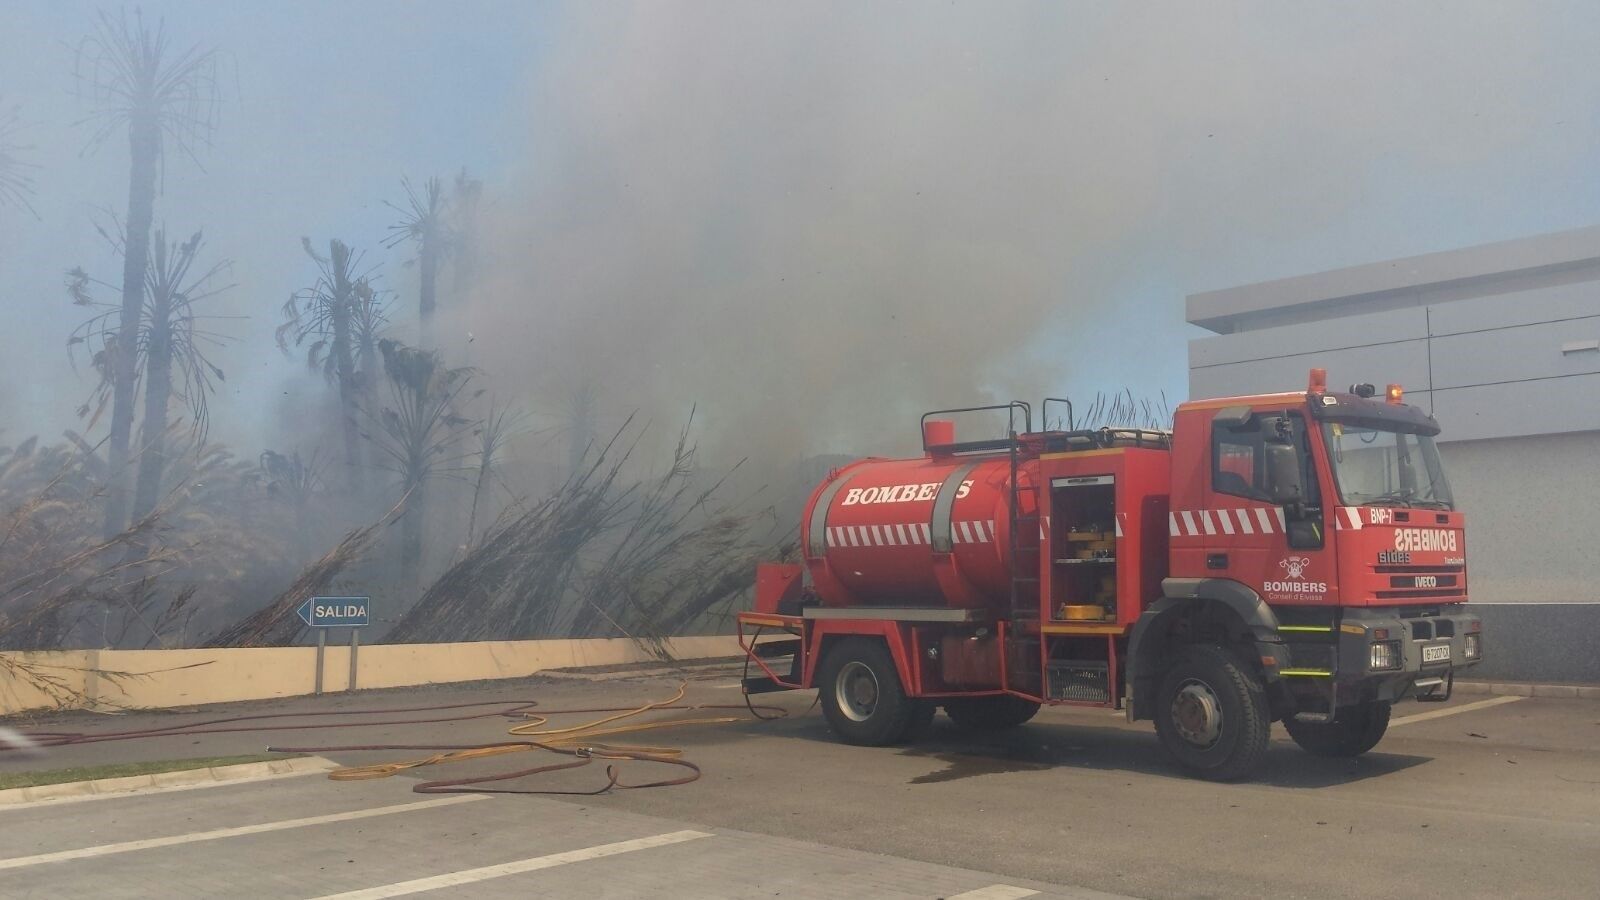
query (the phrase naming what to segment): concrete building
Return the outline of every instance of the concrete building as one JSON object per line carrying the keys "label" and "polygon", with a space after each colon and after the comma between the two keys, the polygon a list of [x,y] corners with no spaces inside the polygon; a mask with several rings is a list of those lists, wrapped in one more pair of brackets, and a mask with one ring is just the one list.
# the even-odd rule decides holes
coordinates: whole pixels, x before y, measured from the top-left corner
{"label": "concrete building", "polygon": [[1313,365],[1327,368],[1330,387],[1362,382],[1403,384],[1408,402],[1430,409],[1445,430],[1439,438],[1457,503],[1468,512],[1469,581],[1472,601],[1491,605],[1563,602],[1565,609],[1484,610],[1498,620],[1586,634],[1581,646],[1571,646],[1572,663],[1542,670],[1533,645],[1512,674],[1535,679],[1600,680],[1600,665],[1587,638],[1600,628],[1600,227],[1591,227],[1189,295],[1186,314],[1191,323],[1216,333],[1189,343],[1190,394],[1196,397],[1297,389]]}

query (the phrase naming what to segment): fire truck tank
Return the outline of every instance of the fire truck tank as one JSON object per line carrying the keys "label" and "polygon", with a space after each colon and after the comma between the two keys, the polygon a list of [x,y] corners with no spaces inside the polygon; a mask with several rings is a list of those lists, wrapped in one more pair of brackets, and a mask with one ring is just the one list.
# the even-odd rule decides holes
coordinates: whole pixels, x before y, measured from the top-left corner
{"label": "fire truck tank", "polygon": [[[911,606],[1004,609],[1011,593],[1011,556],[1009,496],[1012,491],[1012,463],[1005,453],[975,457],[940,454],[937,447],[952,443],[952,430],[947,422],[928,423],[928,443],[934,450],[924,457],[908,459],[864,459],[837,470],[812,493],[803,517],[803,549],[814,589],[826,606]],[[1019,528],[1038,529],[1033,490],[1021,491],[1017,494]],[[1029,462],[1017,467],[1017,479],[1025,488],[1031,483]],[[1039,534],[1022,536],[1037,547]]]}

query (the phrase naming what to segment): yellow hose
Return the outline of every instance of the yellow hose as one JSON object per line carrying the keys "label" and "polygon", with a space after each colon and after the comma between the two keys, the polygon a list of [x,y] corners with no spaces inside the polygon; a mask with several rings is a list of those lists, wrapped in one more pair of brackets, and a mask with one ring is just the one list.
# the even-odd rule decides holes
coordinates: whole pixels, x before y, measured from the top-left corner
{"label": "yellow hose", "polygon": [[443,752],[416,759],[338,768],[328,773],[331,780],[367,780],[389,777],[406,770],[541,749],[559,753],[604,759],[677,758],[684,754],[681,748],[603,744],[592,739],[659,729],[695,725],[725,724],[741,721],[739,716],[698,717],[648,722],[608,728],[603,726],[675,704],[686,696],[688,682],[684,681],[672,697],[575,726],[547,729],[538,727],[548,723],[548,717],[527,713],[528,718],[536,720],[509,728],[509,734],[534,740]]}

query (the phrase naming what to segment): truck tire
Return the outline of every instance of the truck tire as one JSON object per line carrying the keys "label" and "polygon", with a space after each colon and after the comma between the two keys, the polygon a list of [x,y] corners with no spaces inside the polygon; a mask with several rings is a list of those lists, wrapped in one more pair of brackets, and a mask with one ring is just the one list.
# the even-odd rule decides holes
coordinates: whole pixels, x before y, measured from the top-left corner
{"label": "truck tire", "polygon": [[1032,719],[1040,709],[1040,704],[1012,695],[957,698],[947,699],[944,703],[946,712],[958,728],[974,731],[997,731],[1017,727]]}
{"label": "truck tire", "polygon": [[1303,749],[1315,755],[1327,757],[1353,757],[1371,750],[1382,739],[1389,723],[1392,706],[1390,702],[1372,701],[1339,710],[1334,721],[1329,723],[1296,722],[1293,718],[1285,718],[1284,725],[1293,740]]}
{"label": "truck tire", "polygon": [[901,683],[891,655],[881,641],[864,638],[846,638],[833,646],[821,662],[818,685],[823,714],[835,734],[847,743],[864,746],[884,746],[903,741],[919,721],[926,722],[930,717],[931,705],[909,698]]}
{"label": "truck tire", "polygon": [[1231,652],[1218,646],[1196,645],[1185,651],[1163,676],[1155,703],[1155,726],[1162,742],[1179,763],[1201,777],[1218,782],[1244,778],[1258,767],[1269,744],[1271,715],[1261,680]]}

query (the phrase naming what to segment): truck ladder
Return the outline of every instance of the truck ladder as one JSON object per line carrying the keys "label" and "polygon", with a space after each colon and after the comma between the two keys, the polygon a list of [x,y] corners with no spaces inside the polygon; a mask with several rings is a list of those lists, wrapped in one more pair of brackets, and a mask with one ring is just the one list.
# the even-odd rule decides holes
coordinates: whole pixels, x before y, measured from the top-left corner
{"label": "truck ladder", "polygon": [[[1039,616],[1038,590],[1040,565],[1041,521],[1040,506],[1036,502],[1034,514],[1023,515],[1019,509],[1019,500],[1025,491],[1036,490],[1036,487],[1021,488],[1018,481],[1020,443],[1013,424],[1010,436],[1009,458],[1008,537],[1011,565],[1010,613],[1013,620],[1037,620]],[[1033,596],[1031,600],[1026,598],[1031,584]]]}

